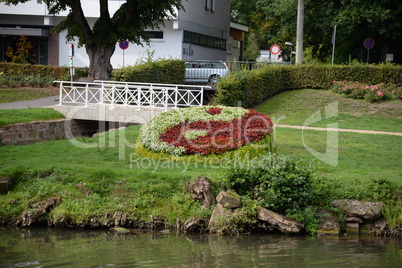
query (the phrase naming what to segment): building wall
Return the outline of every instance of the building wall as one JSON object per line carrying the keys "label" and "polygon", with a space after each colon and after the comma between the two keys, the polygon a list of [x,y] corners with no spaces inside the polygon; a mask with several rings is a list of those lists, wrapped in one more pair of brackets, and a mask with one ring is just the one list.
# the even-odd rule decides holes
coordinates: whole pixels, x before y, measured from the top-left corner
{"label": "building wall", "polygon": [[[183,31],[178,29],[173,29],[173,21],[165,21],[165,27],[161,27],[160,30],[164,32],[164,39],[152,39],[149,45],[144,43],[142,47],[141,45],[130,44],[128,49],[124,51],[119,48],[118,44],[116,45],[116,49],[114,54],[112,58],[112,64],[114,68],[118,68],[123,66],[123,53],[125,66],[130,65],[134,65],[143,58],[145,58],[148,56],[148,52],[153,53],[153,59],[155,60],[161,58],[168,58],[181,59],[183,34]],[[154,31],[158,31],[158,29],[154,29]]]}
{"label": "building wall", "polygon": [[[145,57],[152,54],[154,59],[163,58],[171,58],[189,60],[189,59],[196,60],[226,60],[226,51],[224,50],[193,44],[183,42],[183,36],[185,31],[197,33],[226,40],[229,38],[230,20],[230,0],[189,0],[182,2],[185,10],[180,10],[177,16],[172,16],[173,20],[165,22],[165,26],[161,26],[160,30],[164,31],[164,39],[152,39],[149,45],[145,44],[141,45],[130,44],[128,49],[124,50],[120,49],[117,42],[114,54],[111,59],[112,67],[117,68],[135,64]],[[0,24],[5,22],[12,25],[18,25],[20,24],[38,26],[46,26],[50,27],[57,24],[68,14],[64,11],[55,17],[49,17],[45,4],[38,4],[36,0],[32,0],[23,4],[8,6],[0,2]],[[50,35],[48,41],[48,65],[69,66],[68,44],[65,39],[66,35],[65,32],[58,35]],[[89,18],[88,20],[91,26],[95,22],[95,18],[99,16],[99,0],[82,0],[82,4],[85,15]],[[84,47],[78,47],[76,42],[72,42],[75,46],[74,66],[79,67],[89,67],[89,58]],[[109,10],[112,15],[124,1],[116,0],[109,0]],[[193,51],[190,56],[187,49],[190,47]],[[208,10],[205,8],[208,4]]]}
{"label": "building wall", "polygon": [[[25,3],[16,5],[11,5],[9,6],[3,3],[0,3],[0,14],[30,15],[37,16],[43,16],[48,15],[47,5],[43,3],[38,4],[37,0],[30,0]],[[100,13],[99,10],[99,0],[81,0],[81,2],[85,16],[88,17],[98,17]],[[109,12],[114,13],[120,6],[122,4],[127,1],[119,0],[109,0]],[[63,11],[57,16],[68,16],[68,11]]]}
{"label": "building wall", "polygon": [[[222,50],[219,50],[203,46],[193,44],[185,43],[184,43],[182,48],[186,49],[186,54],[183,54],[182,58],[181,59],[186,61],[193,60],[220,60],[224,61],[226,56],[226,51]],[[187,49],[192,50],[191,55],[187,55]]]}
{"label": "building wall", "polygon": [[50,34],[50,36],[48,42],[48,65],[57,66],[59,66],[59,51],[60,43],[59,34]]}
{"label": "building wall", "polygon": [[[165,26],[159,29],[164,32],[164,39],[152,39],[148,46],[145,42],[143,46],[130,43],[128,48],[124,51],[120,48],[118,43],[116,43],[115,51],[111,59],[112,68],[120,68],[124,66],[133,65],[148,57],[148,53],[153,55],[154,60],[161,58],[168,58],[181,59],[182,49],[183,30],[173,29],[173,21],[166,21]],[[77,42],[72,42],[74,45],[74,66],[79,67],[89,67],[89,58],[84,47],[78,47]],[[59,34],[59,64],[62,65],[68,66],[69,62],[69,52],[68,43],[65,38],[66,34],[65,32]],[[94,21],[93,19],[88,21],[93,25]],[[158,32],[158,29],[153,30]]]}
{"label": "building wall", "polygon": [[[227,39],[229,37],[230,23],[230,0],[191,0],[187,1],[183,1],[184,10],[180,10],[178,15],[179,21],[179,28],[188,31],[195,32],[219,38]],[[211,10],[211,3],[213,3],[214,8]]]}
{"label": "building wall", "polygon": [[[178,21],[176,21],[174,27],[189,32],[201,34],[207,36],[223,39],[227,41],[229,39],[230,23],[230,0],[191,0],[183,2],[184,10],[180,10],[178,16]],[[181,59],[186,60],[226,60],[226,50],[203,46],[189,42],[183,42],[182,47],[182,55]]]}

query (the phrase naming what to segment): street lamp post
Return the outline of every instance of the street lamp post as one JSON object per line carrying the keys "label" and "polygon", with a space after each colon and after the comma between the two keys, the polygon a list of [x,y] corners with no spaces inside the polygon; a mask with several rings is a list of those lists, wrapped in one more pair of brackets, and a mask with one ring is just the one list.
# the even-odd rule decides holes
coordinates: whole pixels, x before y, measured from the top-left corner
{"label": "street lamp post", "polygon": [[303,62],[303,42],[304,22],[304,0],[298,0],[298,5],[297,22],[297,26],[296,45],[296,64],[302,64]]}

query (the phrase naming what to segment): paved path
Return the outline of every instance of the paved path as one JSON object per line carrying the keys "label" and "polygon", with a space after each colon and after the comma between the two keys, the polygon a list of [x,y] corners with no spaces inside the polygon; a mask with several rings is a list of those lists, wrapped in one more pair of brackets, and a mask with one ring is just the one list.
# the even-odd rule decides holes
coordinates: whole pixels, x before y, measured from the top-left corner
{"label": "paved path", "polygon": [[[58,104],[59,96],[53,96],[49,97],[27,101],[23,101],[8,103],[0,103],[0,110],[11,109],[19,109],[36,108],[51,107]],[[387,135],[402,136],[402,133],[398,132],[375,131],[369,130],[344,129],[331,128],[313,127],[287,125],[277,124],[276,127],[284,128],[305,129],[311,130],[328,131],[349,132],[353,133],[372,134],[380,134]]]}
{"label": "paved path", "polygon": [[315,127],[297,126],[289,125],[285,125],[277,124],[274,126],[284,128],[304,129],[312,130],[327,131],[349,132],[355,133],[370,134],[380,134],[391,135],[402,136],[402,133],[398,132],[375,131],[370,130],[366,130],[346,129],[331,128]]}
{"label": "paved path", "polygon": [[0,103],[0,110],[17,109],[37,108],[50,107],[55,105],[59,103],[58,102],[59,96],[50,96],[52,97],[48,97],[39,99],[25,101],[21,101],[8,103]]}

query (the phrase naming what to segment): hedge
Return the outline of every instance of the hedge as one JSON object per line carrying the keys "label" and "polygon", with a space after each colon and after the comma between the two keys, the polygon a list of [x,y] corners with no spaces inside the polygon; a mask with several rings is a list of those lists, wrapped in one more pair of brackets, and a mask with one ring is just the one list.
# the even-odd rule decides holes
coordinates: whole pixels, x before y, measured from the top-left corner
{"label": "hedge", "polygon": [[307,88],[322,89],[329,89],[333,81],[340,81],[344,80],[361,82],[370,85],[378,83],[390,83],[402,85],[402,67],[389,64],[383,64],[381,65],[331,66],[325,65],[306,65],[282,66],[278,65],[272,66],[268,66],[255,70],[242,70],[230,73],[222,78],[218,85],[216,100],[218,104],[229,106],[237,106],[240,104],[244,107],[251,107],[280,92],[288,90]]}
{"label": "hedge", "polygon": [[121,69],[117,69],[113,71],[111,79],[116,81],[135,82],[154,83],[177,84],[183,84],[185,80],[185,62],[180,60],[165,60],[164,59],[154,62],[147,63],[140,65],[129,66]]}
{"label": "hedge", "polygon": [[68,76],[69,72],[68,68],[56,66],[40,65],[22,64],[12,63],[0,62],[0,73],[3,73],[4,76],[27,76],[52,77],[55,79],[59,79],[64,76]]}

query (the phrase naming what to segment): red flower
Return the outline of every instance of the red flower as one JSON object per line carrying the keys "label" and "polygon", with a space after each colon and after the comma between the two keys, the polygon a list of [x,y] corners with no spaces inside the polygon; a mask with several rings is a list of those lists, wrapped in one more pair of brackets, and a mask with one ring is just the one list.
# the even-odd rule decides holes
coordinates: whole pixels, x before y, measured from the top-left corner
{"label": "red flower", "polygon": [[[170,145],[177,147],[183,147],[185,150],[185,154],[197,154],[208,155],[212,153],[218,154],[226,152],[256,141],[260,140],[269,134],[272,130],[272,121],[265,115],[249,109],[249,113],[245,114],[242,118],[237,118],[230,121],[216,121],[212,120],[208,121],[184,122],[169,128],[159,136],[160,140]],[[182,133],[193,130],[206,131],[207,135],[199,136],[192,140],[186,139]],[[222,109],[213,107],[206,111],[211,114],[219,114]]]}
{"label": "red flower", "polygon": [[223,109],[222,108],[214,107],[209,108],[211,109],[206,110],[206,113],[213,115],[220,114]]}

